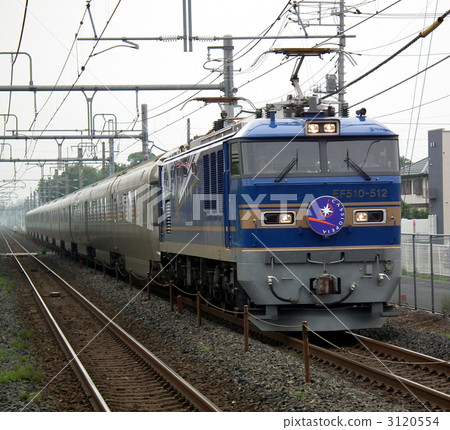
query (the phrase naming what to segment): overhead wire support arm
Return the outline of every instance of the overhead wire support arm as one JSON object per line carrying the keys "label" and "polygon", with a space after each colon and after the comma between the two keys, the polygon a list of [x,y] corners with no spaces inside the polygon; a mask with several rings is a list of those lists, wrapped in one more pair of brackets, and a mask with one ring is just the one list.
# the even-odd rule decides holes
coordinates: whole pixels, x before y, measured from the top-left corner
{"label": "overhead wire support arm", "polygon": [[443,22],[445,18],[450,12],[450,9],[441,16],[431,25],[421,32],[409,42],[393,54],[376,66],[370,70],[359,77],[340,88],[326,95],[319,100],[321,101],[332,96],[341,92],[345,89],[358,82],[372,73],[390,61],[417,41],[421,38],[423,38],[427,36],[439,26]]}
{"label": "overhead wire support arm", "polygon": [[23,92],[38,92],[40,91],[47,92],[64,91],[62,92],[73,91],[106,91],[110,92],[115,91],[142,91],[173,90],[177,91],[182,90],[221,90],[221,84],[170,84],[166,85],[72,85],[60,85],[56,86],[50,85],[0,85],[0,92],[18,91]]}
{"label": "overhead wire support arm", "polygon": [[[184,36],[180,35],[175,36],[129,37],[105,37],[101,38],[86,37],[78,38],[77,41],[94,41],[98,42],[117,41],[127,42],[134,41],[165,41],[163,42],[171,41],[175,42],[184,39]],[[233,40],[259,40],[306,39],[329,39],[341,37],[338,33],[334,35],[312,35],[314,36],[297,35],[281,36],[283,35],[271,36],[233,36]],[[192,36],[193,41],[207,42],[223,40],[227,37],[219,36]],[[351,38],[355,38],[355,35],[345,35],[342,37]]]}

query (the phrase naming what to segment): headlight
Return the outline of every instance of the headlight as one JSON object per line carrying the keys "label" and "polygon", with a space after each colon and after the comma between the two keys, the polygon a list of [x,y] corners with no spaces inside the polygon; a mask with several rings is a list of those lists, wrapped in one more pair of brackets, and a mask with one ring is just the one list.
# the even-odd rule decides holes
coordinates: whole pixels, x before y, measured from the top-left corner
{"label": "headlight", "polygon": [[282,224],[292,224],[293,222],[293,214],[291,213],[280,213],[279,218],[279,223]]}
{"label": "headlight", "polygon": [[324,126],[324,132],[327,133],[336,133],[336,124],[334,123],[325,123]]}
{"label": "headlight", "polygon": [[354,211],[354,215],[353,219],[355,224],[368,223],[368,224],[379,223],[386,223],[386,209],[379,209],[377,210],[360,210]]}
{"label": "headlight", "polygon": [[320,129],[319,128],[319,124],[315,123],[309,123],[307,126],[307,134],[315,134],[319,133]]}
{"label": "headlight", "polygon": [[360,222],[367,222],[368,220],[368,214],[367,212],[363,212],[357,211],[359,212],[355,212],[355,222],[359,223]]}
{"label": "headlight", "polygon": [[306,125],[305,135],[328,135],[332,134],[337,135],[340,133],[340,124],[338,120],[307,120]]}
{"label": "headlight", "polygon": [[285,225],[291,225],[295,223],[295,216],[294,212],[266,212],[262,214],[262,226]]}

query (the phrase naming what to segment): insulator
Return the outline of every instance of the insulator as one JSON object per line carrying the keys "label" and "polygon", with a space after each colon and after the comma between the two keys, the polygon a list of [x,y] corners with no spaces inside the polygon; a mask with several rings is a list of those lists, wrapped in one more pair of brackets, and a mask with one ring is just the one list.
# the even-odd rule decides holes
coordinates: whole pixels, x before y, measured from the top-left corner
{"label": "insulator", "polygon": [[212,36],[196,36],[195,39],[196,40],[203,42],[213,42],[217,40],[216,37]]}
{"label": "insulator", "polygon": [[159,39],[164,42],[175,42],[179,40],[181,36],[174,35],[170,35],[168,36],[160,36],[160,38]]}
{"label": "insulator", "polygon": [[341,106],[341,116],[344,117],[348,117],[349,115],[349,110],[348,103],[342,103]]}

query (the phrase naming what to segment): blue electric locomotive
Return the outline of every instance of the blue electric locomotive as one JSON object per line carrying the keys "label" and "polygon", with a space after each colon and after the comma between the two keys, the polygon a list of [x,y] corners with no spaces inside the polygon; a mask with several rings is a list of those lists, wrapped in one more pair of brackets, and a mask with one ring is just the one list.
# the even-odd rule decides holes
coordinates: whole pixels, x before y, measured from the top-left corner
{"label": "blue electric locomotive", "polygon": [[382,125],[361,115],[355,118],[336,118],[317,113],[301,117],[279,118],[272,111],[269,117],[241,122],[193,142],[187,150],[162,160],[160,170],[161,203],[160,208],[160,250],[166,278],[187,289],[199,290],[224,306],[241,310],[244,304],[249,304],[253,323],[263,330],[297,331],[305,320],[313,330],[341,330],[382,326],[386,316],[394,315],[388,303],[401,277],[400,250],[400,228],[401,206],[398,145],[398,136]]}

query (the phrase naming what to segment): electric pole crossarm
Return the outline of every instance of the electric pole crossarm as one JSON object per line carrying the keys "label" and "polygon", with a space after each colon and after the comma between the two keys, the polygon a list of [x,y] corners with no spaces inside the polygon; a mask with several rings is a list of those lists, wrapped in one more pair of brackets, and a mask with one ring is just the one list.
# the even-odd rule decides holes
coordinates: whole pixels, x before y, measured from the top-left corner
{"label": "electric pole crossarm", "polygon": [[142,132],[121,134],[119,131],[117,134],[104,134],[82,135],[76,135],[78,134],[70,135],[44,135],[22,134],[22,133],[10,135],[4,135],[0,136],[0,140],[41,140],[56,140],[60,139],[75,140],[81,140],[104,139],[141,139],[142,135]]}
{"label": "electric pole crossarm", "polygon": [[[99,42],[116,41],[128,42],[131,41],[161,41],[166,42],[183,40],[185,36],[180,35],[176,36],[137,37],[102,37],[101,39],[89,37],[76,39],[79,41],[95,41]],[[292,39],[332,39],[341,37],[341,35],[313,35],[309,36],[301,35],[293,35],[261,36],[233,36],[233,40],[278,40],[285,39],[283,40]],[[223,36],[192,36],[192,41],[205,42],[212,42],[227,39]],[[347,38],[355,38],[357,35],[343,35]],[[328,26],[335,26],[335,24],[331,25]]]}
{"label": "electric pole crossarm", "polygon": [[154,91],[162,91],[173,90],[177,91],[194,90],[222,90],[222,84],[195,84],[191,85],[187,84],[173,84],[171,85],[77,85],[73,86],[69,85],[61,85],[57,86],[49,85],[0,85],[0,92],[51,92],[62,91],[66,92],[71,91]]}

